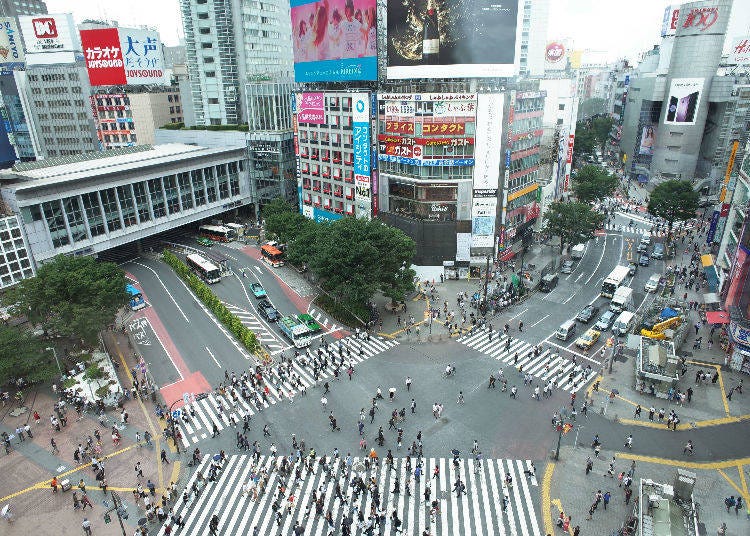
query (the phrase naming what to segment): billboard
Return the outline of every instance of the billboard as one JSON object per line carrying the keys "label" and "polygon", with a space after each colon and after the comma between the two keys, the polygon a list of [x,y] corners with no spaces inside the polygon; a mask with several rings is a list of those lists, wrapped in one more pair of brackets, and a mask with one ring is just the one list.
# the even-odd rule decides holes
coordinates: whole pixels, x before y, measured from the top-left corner
{"label": "billboard", "polygon": [[676,34],[679,16],[679,5],[674,6],[670,5],[665,8],[661,32],[661,37],[671,36]]}
{"label": "billboard", "polygon": [[290,0],[294,59],[295,82],[306,82],[372,80],[377,80],[377,31],[376,0]]}
{"label": "billboard", "polygon": [[647,125],[642,128],[640,143],[639,148],[639,155],[645,155],[651,156],[653,155],[655,139],[656,129],[653,125]]}
{"label": "billboard", "polygon": [[27,54],[67,52],[74,52],[80,50],[76,28],[71,14],[52,14],[50,15],[26,16],[19,17],[19,24],[23,37]]}
{"label": "billboard", "polygon": [[473,188],[475,193],[479,190],[492,191],[496,193],[499,186],[499,177],[501,158],[503,112],[504,95],[500,94],[479,94],[477,104],[475,162],[473,181]]}
{"label": "billboard", "polygon": [[0,17],[0,64],[4,65],[11,63],[20,63],[24,62],[25,56],[23,46],[15,19],[11,17]]}
{"label": "billboard", "polygon": [[750,36],[743,36],[733,40],[728,60],[729,64],[744,66],[750,65]]}
{"label": "billboard", "polygon": [[118,30],[117,28],[103,28],[105,29],[80,30],[80,36],[90,82],[91,86],[103,86],[123,84],[127,83],[125,75],[124,64]]}
{"label": "billboard", "polygon": [[548,71],[565,70],[567,67],[567,49],[564,43],[559,41],[555,41],[547,44],[545,51],[545,70]]}
{"label": "billboard", "polygon": [[299,110],[297,116],[299,123],[316,124],[325,124],[324,94],[320,92],[315,93],[304,93],[300,94],[298,99],[299,103]]}
{"label": "billboard", "polygon": [[667,104],[667,109],[664,123],[678,125],[694,125],[696,117],[699,107],[701,92],[704,85],[704,78],[676,78],[672,79]]}
{"label": "billboard", "polygon": [[447,0],[429,4],[423,0],[387,0],[387,77],[393,79],[422,78],[499,77],[514,76],[517,71],[517,52],[520,42],[517,34],[522,13],[518,8],[519,0],[500,2],[493,0]]}
{"label": "billboard", "polygon": [[497,197],[492,197],[486,198],[474,197],[472,204],[472,228],[471,233],[472,237],[471,248],[490,248],[494,247],[495,223],[497,211]]}
{"label": "billboard", "polygon": [[160,84],[164,83],[164,63],[161,44],[158,33],[148,30],[121,28],[104,28],[91,30],[80,30],[80,37],[91,86],[107,86],[124,84],[135,85]]}
{"label": "billboard", "polygon": [[372,197],[371,169],[370,160],[371,153],[370,148],[370,98],[368,93],[356,93],[352,95],[353,113],[352,129],[353,147],[353,162],[355,185],[355,211],[356,217],[364,217],[369,219],[371,215]]}

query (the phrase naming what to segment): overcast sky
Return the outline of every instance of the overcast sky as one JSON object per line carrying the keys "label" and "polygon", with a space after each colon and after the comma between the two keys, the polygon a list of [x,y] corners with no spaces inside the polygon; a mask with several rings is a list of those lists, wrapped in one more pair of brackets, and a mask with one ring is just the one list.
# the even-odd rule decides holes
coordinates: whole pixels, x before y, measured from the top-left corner
{"label": "overcast sky", "polygon": [[[659,42],[661,25],[665,6],[682,2],[665,0],[628,0],[622,3],[611,0],[549,0],[550,7],[549,39],[571,38],[575,48],[606,51],[612,61],[623,56],[635,61],[640,54]],[[106,0],[46,0],[50,13],[72,12],[78,22],[86,18],[117,20],[122,25],[145,25],[157,27],[165,44],[174,45],[182,35],[182,30],[178,0],[125,0],[117,2]],[[750,34],[750,0],[735,0],[732,19],[728,33],[730,37]]]}

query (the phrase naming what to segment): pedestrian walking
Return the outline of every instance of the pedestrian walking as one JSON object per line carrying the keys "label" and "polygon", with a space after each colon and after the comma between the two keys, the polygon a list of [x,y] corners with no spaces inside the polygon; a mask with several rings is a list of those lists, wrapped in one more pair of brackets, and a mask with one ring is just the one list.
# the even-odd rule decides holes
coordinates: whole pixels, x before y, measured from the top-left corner
{"label": "pedestrian walking", "polygon": [[81,525],[83,530],[84,535],[89,536],[93,535],[92,534],[91,524],[90,522],[87,518],[84,518]]}
{"label": "pedestrian walking", "polygon": [[407,376],[405,380],[405,384],[408,392],[410,389],[412,382],[412,378],[408,376]]}

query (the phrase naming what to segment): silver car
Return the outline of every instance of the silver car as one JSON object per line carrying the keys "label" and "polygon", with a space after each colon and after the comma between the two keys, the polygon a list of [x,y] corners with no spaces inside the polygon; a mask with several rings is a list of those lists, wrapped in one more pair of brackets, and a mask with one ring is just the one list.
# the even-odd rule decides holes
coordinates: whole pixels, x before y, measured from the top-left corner
{"label": "silver car", "polygon": [[564,274],[571,274],[573,270],[575,265],[574,261],[570,260],[567,260],[562,263],[561,267],[560,272]]}
{"label": "silver car", "polygon": [[647,292],[655,292],[658,288],[661,277],[659,274],[652,274],[649,279],[644,286],[644,290]]}
{"label": "silver car", "polygon": [[600,331],[605,331],[609,329],[614,321],[616,317],[615,313],[611,311],[606,311],[599,319],[595,325],[594,328]]}

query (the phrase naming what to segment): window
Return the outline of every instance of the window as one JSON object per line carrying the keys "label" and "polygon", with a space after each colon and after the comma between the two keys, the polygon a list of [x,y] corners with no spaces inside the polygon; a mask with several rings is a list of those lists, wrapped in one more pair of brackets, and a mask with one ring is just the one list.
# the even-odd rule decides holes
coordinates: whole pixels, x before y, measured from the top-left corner
{"label": "window", "polygon": [[216,75],[215,71],[207,71],[204,73],[206,78],[214,78]]}
{"label": "window", "polygon": [[200,28],[199,30],[199,34],[204,35],[208,35],[211,33],[210,28]]}
{"label": "window", "polygon": [[150,221],[151,217],[150,212],[146,187],[145,182],[139,182],[132,185],[139,218],[141,223]]}
{"label": "window", "polygon": [[110,232],[122,229],[122,226],[119,217],[119,211],[114,187],[100,191],[100,194],[104,211],[106,222]]}
{"label": "window", "polygon": [[565,105],[566,104],[562,103],[560,105],[559,103],[558,109],[561,111],[565,109]]}
{"label": "window", "polygon": [[211,104],[219,104],[219,99],[217,98],[208,98],[208,103]]}
{"label": "window", "polygon": [[187,172],[182,172],[177,175],[178,183],[183,210],[189,209],[193,207],[193,202],[191,192],[191,187],[189,175]]}
{"label": "window", "polygon": [[176,180],[175,176],[168,176],[163,179],[169,214],[173,214],[180,211],[177,187],[176,186]]}
{"label": "window", "polygon": [[209,14],[206,12],[202,13],[198,13],[196,17],[200,20],[206,20],[209,18]]}
{"label": "window", "polygon": [[240,189],[237,162],[229,162],[229,170],[230,190],[232,196],[236,196],[240,194]]}
{"label": "window", "polygon": [[204,57],[203,60],[204,64],[212,64],[215,62],[215,58],[210,56],[206,56],[208,57]]}
{"label": "window", "polygon": [[212,47],[212,43],[208,42],[205,42],[201,43],[201,48],[204,49],[211,49]]}
{"label": "window", "polygon": [[88,236],[78,197],[64,198],[63,203],[71,232],[73,242],[79,242],[88,239]]}
{"label": "window", "polygon": [[191,170],[190,173],[191,179],[193,186],[193,190],[195,201],[196,206],[206,205],[205,186],[203,176],[201,170]]}
{"label": "window", "polygon": [[214,178],[214,169],[210,167],[208,168],[204,168],[204,175],[206,183],[206,191],[207,195],[208,203],[212,203],[217,200],[216,185]]}
{"label": "window", "polygon": [[217,174],[219,189],[219,195],[220,199],[225,199],[229,197],[229,189],[228,178],[226,169],[225,165],[217,165]]}
{"label": "window", "polygon": [[81,195],[85,212],[89,225],[89,231],[92,237],[94,237],[105,233],[104,221],[101,210],[99,199],[97,192],[89,192]]}
{"label": "window", "polygon": [[166,209],[163,194],[162,183],[160,177],[159,178],[147,180],[154,217],[156,219],[166,216]]}
{"label": "window", "polygon": [[124,223],[125,227],[129,227],[137,223],[135,204],[134,203],[130,184],[125,186],[117,186],[117,195],[119,199]]}
{"label": "window", "polygon": [[56,248],[69,244],[69,239],[60,200],[42,203],[42,208],[47,225],[53,242],[53,246]]}

